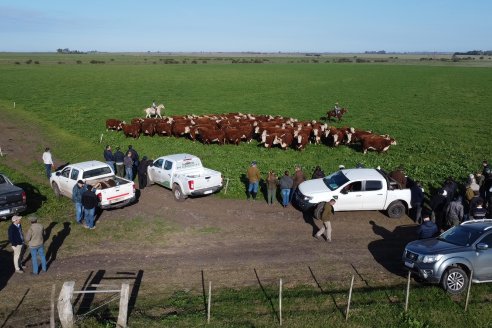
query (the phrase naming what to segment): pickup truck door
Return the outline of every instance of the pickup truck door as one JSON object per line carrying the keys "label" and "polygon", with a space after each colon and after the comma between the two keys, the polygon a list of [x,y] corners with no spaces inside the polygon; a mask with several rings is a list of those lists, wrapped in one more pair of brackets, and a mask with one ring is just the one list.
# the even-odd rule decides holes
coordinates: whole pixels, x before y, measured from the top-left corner
{"label": "pickup truck door", "polygon": [[387,192],[383,187],[383,181],[379,180],[366,180],[363,184],[363,210],[383,210],[386,200]]}
{"label": "pickup truck door", "polygon": [[73,188],[74,187],[78,180],[79,174],[79,170],[73,167],[70,173],[70,178],[67,182],[66,189],[67,187],[67,195],[70,195],[71,197]]}
{"label": "pickup truck door", "polygon": [[342,211],[361,210],[363,207],[363,200],[362,181],[351,181],[338,189],[338,194],[335,194],[336,198],[336,203],[334,207],[335,211]]}
{"label": "pickup truck door", "polygon": [[148,171],[148,173],[150,177],[150,179],[156,183],[161,184],[162,182],[161,183],[162,168],[164,161],[163,159],[156,159],[149,168]]}
{"label": "pickup truck door", "polygon": [[70,167],[65,167],[60,173],[58,181],[58,186],[60,190],[61,193],[67,197],[71,195],[71,188],[69,191],[70,172],[72,168]]}
{"label": "pickup truck door", "polygon": [[473,253],[472,259],[474,270],[473,277],[482,281],[485,280],[492,280],[492,234],[489,234],[480,240],[477,244],[487,244],[489,249],[481,250],[477,249],[477,251]]}
{"label": "pickup truck door", "polygon": [[169,188],[171,187],[172,174],[173,162],[167,160],[161,159],[157,159],[150,168],[149,172],[151,175],[151,179],[155,182]]}

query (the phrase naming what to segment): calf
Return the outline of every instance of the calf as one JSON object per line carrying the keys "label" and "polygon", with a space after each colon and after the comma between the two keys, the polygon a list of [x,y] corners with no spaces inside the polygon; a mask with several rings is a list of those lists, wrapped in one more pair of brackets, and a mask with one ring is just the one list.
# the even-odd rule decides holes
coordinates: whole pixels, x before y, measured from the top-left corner
{"label": "calf", "polygon": [[124,124],[126,123],[120,120],[114,119],[109,119],[107,120],[106,121],[106,129],[109,130],[114,130],[118,131],[122,129],[122,124]]}

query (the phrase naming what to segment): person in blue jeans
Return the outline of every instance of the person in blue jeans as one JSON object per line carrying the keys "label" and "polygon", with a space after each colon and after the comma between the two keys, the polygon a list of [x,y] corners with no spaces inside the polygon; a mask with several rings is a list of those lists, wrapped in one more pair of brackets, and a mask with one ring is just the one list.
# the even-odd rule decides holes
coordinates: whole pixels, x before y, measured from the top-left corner
{"label": "person in blue jeans", "polygon": [[289,176],[289,172],[285,171],[283,176],[282,177],[279,181],[279,186],[281,190],[282,200],[282,204],[284,208],[288,206],[290,197],[291,189],[293,185],[293,179]]}
{"label": "person in blue jeans", "polygon": [[31,254],[33,275],[38,275],[39,270],[37,258],[39,255],[41,262],[42,271],[47,272],[47,267],[45,254],[44,249],[44,228],[42,224],[38,223],[38,217],[33,214],[29,218],[31,225],[26,235],[26,242],[28,242]]}
{"label": "person in blue jeans", "polygon": [[133,168],[134,162],[132,159],[132,153],[130,152],[128,152],[123,161],[125,168],[126,175],[125,176],[127,180],[133,181]]}
{"label": "person in blue jeans", "polygon": [[82,195],[82,204],[84,208],[85,227],[91,229],[95,229],[94,221],[95,219],[95,212],[99,201],[91,185],[87,185],[87,189]]}
{"label": "person in blue jeans", "polygon": [[77,223],[81,224],[82,223],[83,213],[82,198],[82,194],[87,190],[85,185],[83,181],[82,180],[78,180],[77,184],[75,184],[72,190],[72,201],[73,201],[75,205],[76,219]]}

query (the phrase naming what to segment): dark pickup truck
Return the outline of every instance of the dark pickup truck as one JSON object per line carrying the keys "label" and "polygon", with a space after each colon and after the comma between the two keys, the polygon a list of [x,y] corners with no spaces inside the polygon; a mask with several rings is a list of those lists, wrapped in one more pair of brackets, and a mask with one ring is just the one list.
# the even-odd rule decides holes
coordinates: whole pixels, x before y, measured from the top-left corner
{"label": "dark pickup truck", "polygon": [[4,175],[0,173],[0,219],[5,219],[10,217],[18,213],[25,211],[27,207],[26,199],[26,195],[25,191],[21,188],[16,186]]}

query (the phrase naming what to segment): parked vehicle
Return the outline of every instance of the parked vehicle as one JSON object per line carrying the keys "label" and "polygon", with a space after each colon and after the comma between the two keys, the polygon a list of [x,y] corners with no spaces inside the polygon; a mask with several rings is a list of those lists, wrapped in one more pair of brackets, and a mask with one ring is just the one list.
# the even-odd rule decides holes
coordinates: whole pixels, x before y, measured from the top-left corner
{"label": "parked vehicle", "polygon": [[381,170],[365,168],[357,168],[353,169],[345,169],[335,172],[324,178],[308,180],[303,182],[299,185],[294,197],[294,203],[303,211],[328,201],[332,198],[336,200],[335,211],[343,211],[380,210],[387,211],[388,216],[392,218],[400,218],[411,206],[411,194],[410,189],[400,189],[398,183],[392,179]]}
{"label": "parked vehicle", "polygon": [[431,283],[440,283],[443,288],[451,294],[459,294],[467,289],[471,272],[473,271],[472,283],[492,282],[492,219],[467,221],[446,231],[438,237],[413,241],[408,243],[403,254],[403,260],[405,267],[420,278]]}
{"label": "parked vehicle", "polygon": [[65,196],[71,198],[72,194],[72,190],[77,181],[81,180],[88,184],[92,185],[99,200],[99,208],[104,209],[117,208],[125,206],[135,201],[135,187],[134,182],[115,175],[112,169],[108,164],[98,161],[88,161],[69,165],[62,167],[51,176],[50,181],[51,186],[57,196]]}
{"label": "parked vehicle", "polygon": [[26,193],[21,187],[15,186],[9,178],[3,174],[0,173],[0,219],[5,219],[22,212],[27,209],[26,197]]}
{"label": "parked vehicle", "polygon": [[223,180],[220,172],[207,168],[203,167],[201,160],[196,156],[188,154],[176,154],[159,157],[148,167],[148,180],[149,184],[159,184],[167,188],[172,190],[174,197],[177,201],[182,201],[191,196],[198,196],[211,194],[221,189]]}

